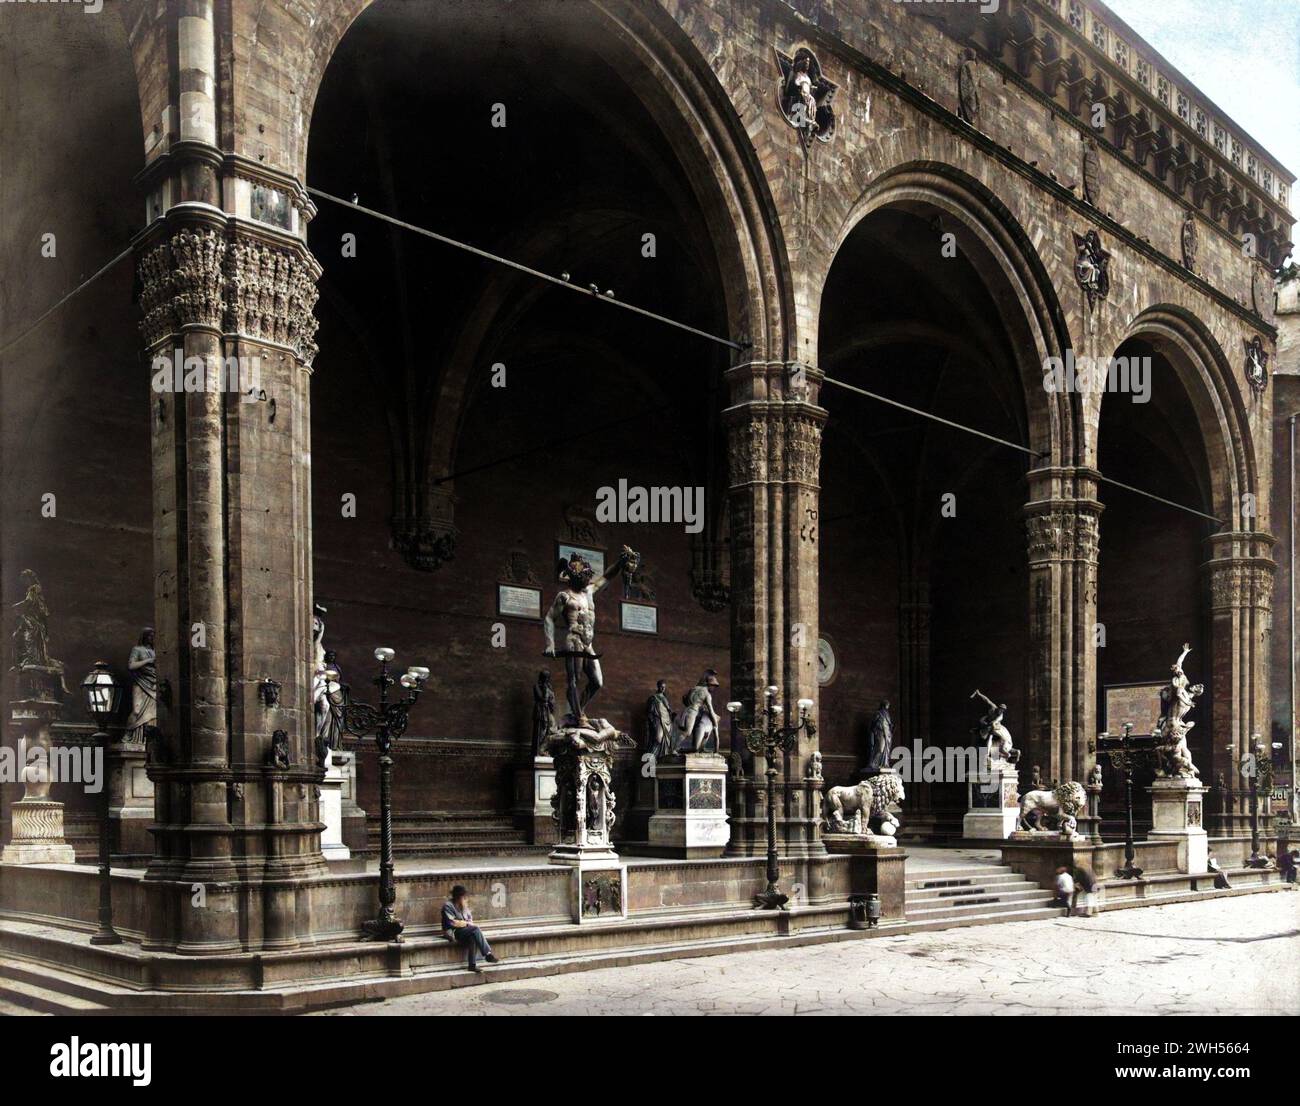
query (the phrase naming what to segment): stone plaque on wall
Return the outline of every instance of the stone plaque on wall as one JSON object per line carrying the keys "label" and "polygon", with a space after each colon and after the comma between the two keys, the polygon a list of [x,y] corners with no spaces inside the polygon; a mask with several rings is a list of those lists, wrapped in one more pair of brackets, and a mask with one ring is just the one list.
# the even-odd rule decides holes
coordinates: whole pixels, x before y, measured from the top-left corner
{"label": "stone plaque on wall", "polygon": [[1113,684],[1105,686],[1105,706],[1103,724],[1105,731],[1116,736],[1123,735],[1125,723],[1131,724],[1133,734],[1147,735],[1152,733],[1161,714],[1160,691],[1165,685],[1161,683],[1136,683],[1132,684]]}
{"label": "stone plaque on wall", "polygon": [[650,634],[657,634],[658,630],[657,617],[657,607],[623,600],[621,604],[621,628],[625,631]]}
{"label": "stone plaque on wall", "polygon": [[523,587],[515,585],[499,584],[497,608],[498,614],[506,616],[530,619],[541,619],[542,592],[539,588]]}

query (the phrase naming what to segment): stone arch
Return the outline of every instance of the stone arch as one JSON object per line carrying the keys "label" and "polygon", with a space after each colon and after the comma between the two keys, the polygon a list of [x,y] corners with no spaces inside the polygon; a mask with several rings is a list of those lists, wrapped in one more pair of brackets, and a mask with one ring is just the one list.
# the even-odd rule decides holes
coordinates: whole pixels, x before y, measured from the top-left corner
{"label": "stone arch", "polygon": [[[775,208],[756,154],[726,94],[692,38],[657,6],[627,0],[585,0],[595,24],[605,35],[610,56],[621,59],[628,86],[670,138],[705,212],[722,276],[722,291],[726,302],[729,336],[752,347],[753,357],[784,358],[792,345],[793,287],[784,261]],[[306,73],[300,95],[305,131],[309,133],[312,108],[329,63],[350,27],[369,7],[392,0],[352,0],[312,28],[305,47]],[[301,179],[306,174],[307,140],[297,147],[295,171]]]}
{"label": "stone arch", "polygon": [[973,237],[974,249],[959,242],[959,247],[993,290],[1001,286],[1014,294],[1019,310],[1014,310],[998,295],[999,319],[1020,356],[1016,367],[1028,417],[1028,445],[1039,453],[1042,464],[1063,465],[1079,464],[1083,414],[1073,397],[1062,392],[1050,394],[1042,387],[1043,365],[1048,357],[1059,357],[1071,344],[1065,318],[1052,282],[1036,249],[1014,215],[985,185],[952,166],[936,162],[914,161],[898,166],[874,180],[851,206],[828,252],[829,260],[818,295],[819,300],[834,259],[855,228],[872,213],[892,206],[949,218]]}
{"label": "stone arch", "polygon": [[[1134,318],[1122,334],[1116,348],[1133,339],[1147,338],[1168,358],[1192,406],[1206,453],[1211,484],[1209,499],[1213,512],[1226,529],[1237,528],[1242,493],[1257,490],[1257,465],[1245,402],[1237,385],[1235,374],[1221,347],[1202,321],[1189,311],[1177,305],[1162,303],[1148,308]],[[1105,393],[1100,393],[1100,417],[1104,417]],[[1095,457],[1096,441],[1090,442],[1090,453]]]}

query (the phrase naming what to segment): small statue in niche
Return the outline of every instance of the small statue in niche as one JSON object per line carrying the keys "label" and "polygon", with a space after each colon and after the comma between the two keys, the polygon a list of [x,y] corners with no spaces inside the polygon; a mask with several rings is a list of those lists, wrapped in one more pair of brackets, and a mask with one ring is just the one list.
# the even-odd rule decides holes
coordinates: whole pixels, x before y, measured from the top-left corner
{"label": "small statue in niche", "polygon": [[1196,220],[1192,211],[1188,209],[1185,214],[1180,234],[1182,257],[1183,264],[1190,272],[1195,272],[1199,241],[1199,232]]}
{"label": "small statue in niche", "polygon": [[1246,375],[1253,389],[1257,392],[1261,393],[1266,389],[1268,381],[1268,355],[1260,339],[1257,335],[1245,343],[1246,354],[1245,369]]}
{"label": "small statue in niche", "polygon": [[15,668],[19,669],[31,667],[62,671],[62,663],[52,658],[49,653],[49,634],[48,630],[49,610],[44,599],[42,586],[35,572],[24,568],[19,577],[27,582],[24,598],[13,606],[17,614],[17,623],[13,635],[15,650]]}
{"label": "small statue in niche", "polygon": [[1087,202],[1095,207],[1100,204],[1101,180],[1101,167],[1098,146],[1095,137],[1089,136],[1085,140],[1083,156],[1083,183],[1084,197]]}
{"label": "small statue in niche", "polygon": [[711,690],[720,686],[715,669],[708,669],[701,677],[699,682],[683,696],[683,706],[676,723],[677,736],[674,751],[684,753],[718,753],[719,719],[712,703]]}
{"label": "small statue in niche", "polygon": [[147,729],[156,726],[157,718],[158,688],[156,669],[155,632],[152,627],[145,627],[130,653],[127,666],[131,684],[132,697],[131,710],[124,727],[124,739],[129,742],[144,744],[147,738]]}
{"label": "small statue in niche", "polygon": [[958,92],[959,116],[965,122],[973,126],[977,123],[980,110],[980,100],[978,88],[978,72],[975,52],[971,49],[964,50],[958,69]]}
{"label": "small statue in niche", "polygon": [[1031,791],[1036,790],[1043,790],[1046,786],[1041,773],[1041,767],[1038,765],[1034,765],[1031,772],[1031,776],[1029,788]]}
{"label": "small statue in niche", "polygon": [[587,829],[589,833],[600,833],[604,830],[605,808],[602,798],[604,790],[603,783],[599,775],[593,775],[588,778],[586,808],[585,812]]}
{"label": "small statue in niche", "polygon": [[[587,727],[591,724],[585,713],[587,705],[604,685],[598,653],[594,650],[595,612],[595,595],[616,573],[639,564],[640,556],[625,545],[618,560],[597,579],[590,563],[576,553],[559,565],[558,576],[563,586],[544,619],[545,655],[564,658],[566,674],[566,698],[570,709],[565,724]],[[557,627],[563,636],[559,648],[556,641]],[[586,686],[580,689],[579,682],[585,674]]]}
{"label": "small statue in niche", "polygon": [[634,565],[629,565],[623,574],[624,592],[623,598],[632,601],[652,602],[656,599],[655,591],[643,560]]}
{"label": "small statue in niche", "polygon": [[1088,787],[1101,788],[1103,784],[1103,777],[1101,765],[1098,761],[1093,766],[1090,772],[1088,782]]}
{"label": "small statue in niche", "polygon": [[278,729],[273,732],[271,748],[268,753],[268,765],[278,769],[287,769],[291,767],[288,733],[282,729]]}
{"label": "small statue in niche", "polygon": [[674,718],[666,688],[666,682],[662,679],[657,681],[655,693],[649,697],[646,703],[646,750],[658,759],[671,755],[674,750]]}
{"label": "small statue in niche", "polygon": [[742,780],[746,778],[744,771],[743,760],[739,751],[733,750],[729,756],[729,774],[733,779]]}
{"label": "small statue in niche", "polygon": [[533,689],[533,743],[535,756],[546,756],[547,737],[555,728],[555,695],[549,671],[541,669]]}
{"label": "small statue in niche", "polygon": [[872,720],[869,738],[869,753],[866,774],[874,774],[889,766],[889,759],[892,748],[893,726],[890,710],[890,701],[882,700]]}
{"label": "small statue in niche", "polygon": [[986,704],[988,709],[971,732],[986,743],[986,756],[989,763],[998,760],[1014,763],[1018,758],[1018,753],[1014,753],[1012,737],[1003,722],[1007,709],[1006,703],[996,704],[977,688],[969,698],[978,698]]}

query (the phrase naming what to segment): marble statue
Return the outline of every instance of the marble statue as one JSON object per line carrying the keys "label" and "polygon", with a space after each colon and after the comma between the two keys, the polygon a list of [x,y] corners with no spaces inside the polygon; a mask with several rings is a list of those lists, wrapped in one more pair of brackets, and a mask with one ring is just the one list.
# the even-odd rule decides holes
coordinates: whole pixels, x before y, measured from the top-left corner
{"label": "marble statue", "polygon": [[980,101],[978,87],[978,73],[975,52],[968,48],[964,53],[958,69],[958,88],[959,116],[964,122],[974,125],[978,120],[980,109]]}
{"label": "marble statue", "polygon": [[549,671],[541,669],[533,689],[533,743],[535,756],[545,756],[547,737],[555,728],[555,695]]}
{"label": "marble statue", "polygon": [[331,750],[339,748],[341,743],[343,707],[339,673],[334,660],[335,654],[324,649],[323,640],[325,630],[324,615],[327,609],[318,603],[313,607],[312,660],[312,696],[315,731],[315,742],[319,760],[328,759],[328,752],[321,758],[319,749]]}
{"label": "marble statue", "polygon": [[1182,226],[1180,236],[1183,266],[1191,271],[1195,271],[1198,249],[1199,232],[1195,217],[1190,207],[1186,212]]}
{"label": "marble statue", "polygon": [[291,766],[289,743],[287,732],[281,728],[273,731],[272,744],[267,756],[268,764],[279,769],[287,769]]}
{"label": "marble statue", "polygon": [[876,818],[880,836],[895,837],[899,826],[896,815],[886,808],[906,798],[902,779],[896,772],[887,771],[852,786],[839,786],[828,789],[824,796],[824,826],[827,833],[846,833],[875,837],[869,822]]}
{"label": "marble statue", "polygon": [[810,755],[806,776],[807,779],[819,781],[823,779],[822,754],[818,751],[814,750]]}
{"label": "marble statue", "polygon": [[1162,715],[1155,728],[1156,745],[1159,757],[1156,769],[1156,776],[1186,779],[1199,779],[1199,772],[1193,763],[1186,739],[1188,733],[1195,723],[1185,721],[1185,716],[1204,692],[1204,686],[1200,684],[1192,685],[1183,670],[1183,663],[1191,650],[1191,645],[1184,643],[1182,652],[1171,668],[1170,684],[1161,690]]}
{"label": "marble statue", "polygon": [[977,688],[969,697],[981,699],[989,708],[972,732],[986,742],[986,757],[991,762],[996,760],[1013,761],[1019,757],[1012,757],[1014,747],[1011,735],[1003,723],[1007,708],[1006,703],[996,704]]}
{"label": "marble statue", "polygon": [[733,750],[729,755],[729,773],[732,778],[738,780],[746,779],[744,769],[743,760],[739,751]]}
{"label": "marble statue", "polygon": [[155,727],[157,720],[157,686],[155,640],[154,628],[147,627],[142,630],[138,643],[131,650],[128,661],[128,671],[131,682],[131,711],[125,723],[124,739],[129,742],[144,744],[147,739],[147,729]]}
{"label": "marble statue", "polygon": [[1103,775],[1100,763],[1098,762],[1093,765],[1089,775],[1088,786],[1100,788],[1103,784]]}
{"label": "marble statue", "polygon": [[24,598],[13,606],[18,615],[13,637],[15,649],[15,668],[21,669],[29,667],[62,670],[62,663],[52,658],[49,653],[49,637],[48,630],[49,610],[44,599],[42,587],[34,571],[25,568],[20,575],[26,583]]}
{"label": "marble statue", "polygon": [[658,680],[656,686],[656,692],[646,701],[646,751],[658,759],[671,755],[674,750],[674,719],[664,680]]}
{"label": "marble statue", "polygon": [[893,725],[890,713],[890,702],[883,699],[871,722],[869,753],[867,768],[867,774],[875,773],[888,766],[893,741]]}
{"label": "marble statue", "polygon": [[1085,201],[1094,206],[1098,206],[1100,202],[1101,184],[1101,169],[1099,153],[1097,143],[1094,137],[1089,136],[1085,141],[1083,160],[1083,187]]}
{"label": "marble statue", "polygon": [[[1029,790],[1020,801],[1019,826],[1026,830],[1038,830],[1044,828],[1042,823],[1045,817],[1057,818],[1060,825],[1067,818],[1074,820],[1085,808],[1087,801],[1086,793],[1081,785],[1073,781],[1068,781],[1052,790]],[[1063,824],[1060,831],[1065,832]]]}
{"label": "marble statue", "polygon": [[[566,672],[566,697],[569,709],[566,725],[589,726],[585,708],[604,685],[598,653],[594,650],[595,612],[595,595],[618,572],[639,564],[640,556],[624,545],[618,560],[597,579],[589,562],[576,553],[558,566],[558,577],[563,586],[544,618],[545,655],[563,658]],[[578,684],[585,674],[586,686],[581,689]]]}
{"label": "marble statue", "polygon": [[719,687],[716,671],[708,668],[701,677],[699,683],[683,696],[683,708],[676,721],[675,753],[717,753],[719,748],[719,736],[720,723],[712,702],[711,689]]}

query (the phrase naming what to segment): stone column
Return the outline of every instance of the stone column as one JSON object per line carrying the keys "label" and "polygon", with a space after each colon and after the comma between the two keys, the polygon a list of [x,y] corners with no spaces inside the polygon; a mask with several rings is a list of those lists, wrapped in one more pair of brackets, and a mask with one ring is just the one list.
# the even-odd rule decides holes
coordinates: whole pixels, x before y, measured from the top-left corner
{"label": "stone column", "polygon": [[[794,719],[799,698],[817,699],[815,660],[818,631],[818,577],[820,436],[826,412],[803,397],[793,400],[751,399],[727,410],[724,417],[729,430],[730,513],[732,530],[732,695],[745,704],[744,722],[753,721],[750,712],[763,703],[766,686],[776,686],[789,718]],[[777,818],[782,856],[824,855],[819,831],[821,782],[809,772],[811,754],[817,749],[817,739],[804,736],[796,749],[782,759]],[[733,786],[731,838],[727,855],[762,855],[766,850],[765,767],[762,757],[742,752],[747,777]]]}
{"label": "stone column", "polygon": [[[299,180],[219,147],[213,104],[216,65],[211,3],[195,0],[174,14],[179,111],[169,117],[177,129],[151,145],[151,159],[141,177],[151,221],[136,241],[146,368],[151,376],[159,738],[149,752],[156,814],[146,947],[194,953],[292,947],[299,942],[300,878],[323,871],[310,696],[311,557],[309,390],[318,266],[305,246],[305,225],[314,210]],[[289,734],[290,768],[269,773],[263,771],[274,730]],[[263,703],[257,688],[268,677],[281,686],[278,703]]]}
{"label": "stone column", "polygon": [[[928,580],[911,574],[902,581],[899,612],[900,680],[895,747],[903,746],[910,750],[912,741],[918,739],[928,744],[932,739],[930,728],[930,640],[931,606]],[[933,828],[935,821],[933,786],[930,781],[914,780],[907,784],[907,816],[902,832],[924,837],[926,828]]]}
{"label": "stone column", "polygon": [[[1025,508],[1030,590],[1030,656],[1029,713],[1024,729],[1025,764],[1040,764],[1048,780],[1085,782],[1095,760],[1096,718],[1096,653],[1098,542],[1102,504],[1097,500],[1095,473],[1091,469],[1051,467],[1029,473],[1030,499]],[[1090,833],[1087,816],[1081,818],[1081,832]]]}
{"label": "stone column", "polygon": [[[1273,578],[1276,567],[1271,557],[1273,537],[1259,532],[1236,531],[1214,535],[1206,541],[1209,557],[1202,567],[1209,597],[1207,645],[1209,656],[1200,670],[1210,699],[1209,712],[1196,712],[1191,718],[1209,731],[1209,737],[1191,742],[1202,781],[1216,781],[1220,772],[1228,789],[1227,801],[1207,804],[1210,835],[1250,836],[1248,783],[1240,774],[1241,758],[1249,751],[1251,735],[1257,733],[1266,745],[1270,742],[1269,689],[1271,654],[1271,602]],[[1208,742],[1208,761],[1201,764],[1204,752]]]}

